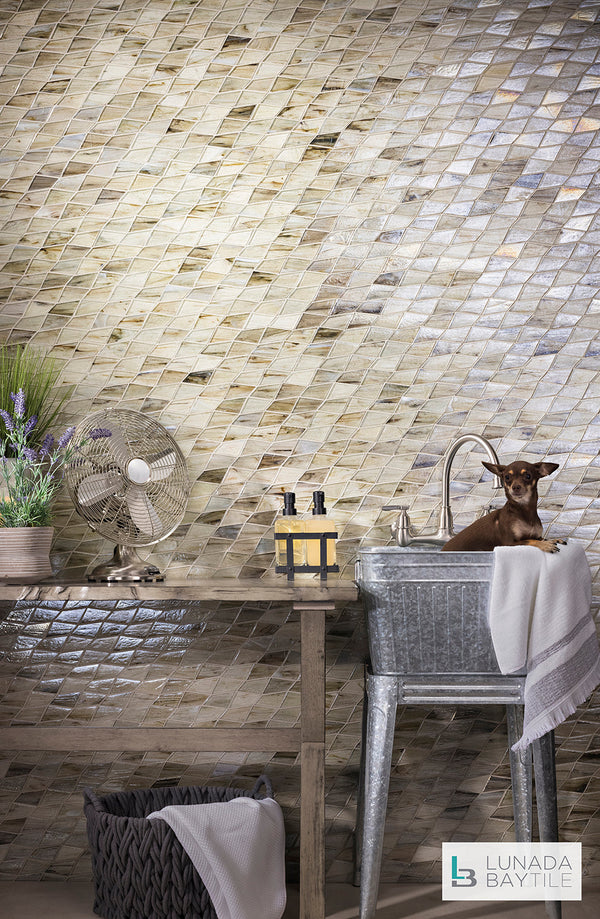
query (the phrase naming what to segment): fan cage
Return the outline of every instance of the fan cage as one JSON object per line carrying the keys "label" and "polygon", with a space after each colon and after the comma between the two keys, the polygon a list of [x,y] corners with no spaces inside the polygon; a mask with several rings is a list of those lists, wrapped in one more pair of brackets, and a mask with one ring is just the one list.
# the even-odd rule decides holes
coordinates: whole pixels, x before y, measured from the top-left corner
{"label": "fan cage", "polygon": [[[152,418],[137,412],[117,409],[92,414],[77,426],[73,439],[77,452],[66,471],[67,486],[77,511],[96,532],[126,547],[152,545],[167,537],[177,528],[184,516],[190,489],[185,460],[176,442],[163,426]],[[144,533],[132,518],[126,490],[132,487],[138,489],[150,503],[160,523],[159,532]],[[82,504],[79,498],[79,488],[90,476],[101,474],[119,479],[119,484],[114,493],[89,504]],[[162,468],[168,472],[163,478],[138,485],[128,477],[127,463],[132,459],[141,459],[151,467]],[[111,437],[89,439],[90,432],[99,428],[111,431]]]}

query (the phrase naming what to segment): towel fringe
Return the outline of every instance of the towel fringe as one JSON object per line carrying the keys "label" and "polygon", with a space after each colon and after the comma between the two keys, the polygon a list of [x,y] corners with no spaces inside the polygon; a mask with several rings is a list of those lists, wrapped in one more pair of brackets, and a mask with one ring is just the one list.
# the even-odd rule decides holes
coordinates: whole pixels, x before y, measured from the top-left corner
{"label": "towel fringe", "polygon": [[516,752],[522,751],[533,742],[552,730],[576,712],[577,708],[588,699],[600,680],[600,659],[579,685],[567,701],[553,709],[551,713],[545,713],[538,726],[529,725],[530,730],[525,734],[510,748]]}

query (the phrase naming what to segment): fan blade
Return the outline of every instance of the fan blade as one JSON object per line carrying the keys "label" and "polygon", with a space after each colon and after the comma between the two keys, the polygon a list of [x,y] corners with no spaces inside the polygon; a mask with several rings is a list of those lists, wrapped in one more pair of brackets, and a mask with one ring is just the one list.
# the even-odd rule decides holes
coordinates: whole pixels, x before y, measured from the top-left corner
{"label": "fan blade", "polygon": [[131,458],[131,452],[128,443],[120,429],[111,423],[110,426],[111,436],[106,438],[103,442],[113,455],[121,470],[126,471],[128,463]]}
{"label": "fan blade", "polygon": [[142,488],[138,486],[132,485],[127,488],[125,495],[126,500],[132,520],[138,529],[143,533],[153,537],[160,535],[163,529],[163,525],[153,506]]}
{"label": "fan blade", "polygon": [[77,488],[77,499],[82,506],[88,506],[98,502],[119,492],[121,488],[122,481],[121,476],[113,472],[95,473],[88,476],[80,482]]}
{"label": "fan blade", "polygon": [[171,450],[162,453],[153,458],[148,459],[151,471],[151,480],[156,481],[168,478],[175,470],[177,466],[177,456],[175,452]]}

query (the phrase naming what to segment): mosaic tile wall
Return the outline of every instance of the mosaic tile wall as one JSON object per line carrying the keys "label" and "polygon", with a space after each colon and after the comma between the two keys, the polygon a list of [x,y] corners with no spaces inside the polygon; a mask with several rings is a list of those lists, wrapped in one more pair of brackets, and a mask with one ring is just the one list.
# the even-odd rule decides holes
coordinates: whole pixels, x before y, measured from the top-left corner
{"label": "mosaic tile wall", "polygon": [[[319,0],[4,0],[0,6],[0,202],[2,277],[0,340],[44,346],[63,362],[62,385],[74,387],[64,424],[105,406],[143,410],[170,428],[186,455],[193,484],[188,513],[179,530],[150,554],[159,565],[181,573],[274,577],[272,527],[285,488],[297,491],[300,510],[308,510],[312,489],[322,488],[341,535],[339,551],[345,576],[350,578],[358,544],[388,541],[390,516],[381,506],[402,499],[417,527],[433,525],[441,490],[441,461],[448,444],[465,430],[487,435],[503,460],[549,458],[561,466],[541,487],[543,520],[553,533],[582,542],[597,579],[598,555],[598,367],[600,200],[597,166],[600,156],[600,3],[570,0],[458,1]],[[496,839],[509,829],[504,736],[491,713],[411,710],[394,771],[387,861],[389,876],[430,877],[440,837],[465,816]],[[82,838],[72,782],[143,782],[196,772],[196,765],[120,757],[112,764],[20,755],[6,764],[10,815],[0,827],[24,875],[77,872]],[[351,780],[355,770],[361,644],[348,632],[348,670],[330,669],[332,741],[328,763],[329,876],[348,877]],[[559,757],[563,826],[598,848],[597,699],[564,727]],[[54,557],[56,567],[81,572],[108,549],[60,499]],[[60,658],[42,672],[15,674],[9,703],[46,718],[48,693],[37,685],[47,678],[61,696],[85,691],[87,674],[68,675]],[[494,496],[478,454],[465,452],[455,462],[453,506],[458,527],[469,522]],[[423,800],[434,766],[447,777],[444,762],[462,775],[454,791],[435,786],[433,801]],[[169,687],[163,700],[150,699],[167,718],[174,703]],[[139,682],[137,670],[109,678]],[[294,779],[286,806],[293,812]],[[45,841],[35,849],[35,826]]]}
{"label": "mosaic tile wall", "polygon": [[[0,334],[8,341],[32,341],[64,360],[63,382],[76,385],[66,422],[106,405],[142,409],[170,427],[189,460],[193,491],[185,524],[152,555],[179,572],[260,576],[273,567],[272,525],[284,488],[297,490],[300,510],[308,510],[312,489],[323,487],[341,534],[340,552],[349,577],[358,542],[388,540],[390,515],[380,507],[401,496],[417,525],[431,524],[440,493],[440,460],[450,440],[467,429],[489,436],[502,459],[551,457],[561,468],[544,488],[544,519],[558,535],[577,534],[598,568],[598,297],[594,258],[600,243],[598,3],[586,2],[384,2],[117,0],[4,1],[1,82],[3,296]],[[55,564],[80,570],[106,549],[64,501],[58,523]],[[493,489],[477,453],[457,462],[456,522],[465,524],[489,502]]]}

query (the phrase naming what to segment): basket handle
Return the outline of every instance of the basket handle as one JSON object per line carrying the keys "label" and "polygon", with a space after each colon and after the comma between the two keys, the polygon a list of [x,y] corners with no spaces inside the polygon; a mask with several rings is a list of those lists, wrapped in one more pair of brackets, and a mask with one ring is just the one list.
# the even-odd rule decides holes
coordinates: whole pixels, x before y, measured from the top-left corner
{"label": "basket handle", "polygon": [[264,785],[264,797],[273,798],[273,791],[271,782],[268,776],[263,773],[256,781],[251,793],[254,796]]}
{"label": "basket handle", "polygon": [[93,807],[96,812],[100,813],[104,812],[100,801],[98,797],[95,793],[91,788],[88,787],[83,789],[84,800],[87,804],[88,801]]}

